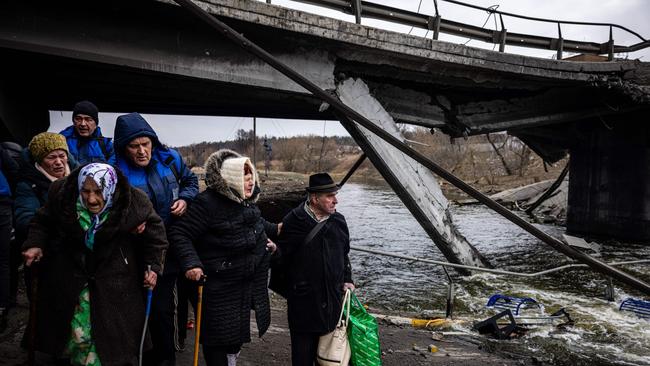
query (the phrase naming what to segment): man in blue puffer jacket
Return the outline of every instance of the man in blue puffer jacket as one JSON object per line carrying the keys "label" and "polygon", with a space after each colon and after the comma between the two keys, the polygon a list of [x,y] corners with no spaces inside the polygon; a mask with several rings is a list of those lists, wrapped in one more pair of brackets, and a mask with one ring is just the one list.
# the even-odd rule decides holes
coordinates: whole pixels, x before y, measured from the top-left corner
{"label": "man in blue puffer jacket", "polygon": [[102,136],[100,127],[98,127],[98,109],[91,101],[82,101],[75,104],[72,115],[72,119],[73,125],[68,127],[59,133],[66,137],[70,155],[81,165],[92,162],[105,162],[115,166],[115,157],[112,139]]}
{"label": "man in blue puffer jacket", "polygon": [[[156,133],[139,113],[131,113],[117,117],[114,136],[116,151],[116,165],[128,179],[131,185],[144,191],[149,197],[157,213],[163,220],[167,229],[176,218],[181,216],[186,212],[187,206],[198,193],[198,179],[187,167],[178,152],[161,144]],[[160,366],[175,365],[175,339],[177,331],[174,316],[175,311],[174,290],[180,267],[176,256],[168,253],[166,257],[163,276],[159,279],[154,291],[151,312],[150,328],[154,349],[145,356],[146,364]]]}

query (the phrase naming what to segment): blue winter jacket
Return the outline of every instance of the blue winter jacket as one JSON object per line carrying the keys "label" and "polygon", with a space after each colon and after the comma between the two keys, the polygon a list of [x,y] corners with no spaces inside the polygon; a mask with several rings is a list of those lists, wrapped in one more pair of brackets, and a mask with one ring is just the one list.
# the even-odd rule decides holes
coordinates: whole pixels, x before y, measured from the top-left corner
{"label": "blue winter jacket", "polygon": [[74,126],[70,126],[60,132],[66,139],[70,153],[80,165],[93,162],[107,162],[108,164],[115,165],[115,154],[112,140],[102,135],[99,125],[92,135],[92,137],[86,138],[78,136],[75,131]]}
{"label": "blue winter jacket", "polygon": [[[152,202],[157,214],[161,217],[167,226],[172,223],[171,206],[176,200],[183,199],[189,204],[199,192],[198,179],[185,164],[182,158],[176,150],[164,146],[160,143],[156,134],[148,123],[137,113],[119,116],[116,123],[114,138],[116,150],[117,167],[121,170],[128,179],[131,185],[146,192]],[[153,143],[152,159],[146,168],[142,168],[135,165],[124,155],[124,151],[129,142],[136,138],[145,136],[151,138]]]}
{"label": "blue winter jacket", "polygon": [[8,181],[2,171],[1,169],[0,171],[0,197],[10,197],[11,195],[11,190]]}
{"label": "blue winter jacket", "polygon": [[12,194],[10,181],[14,183],[17,176],[18,170],[18,165],[13,159],[10,154],[1,147],[0,148],[0,199],[10,203],[10,198]]}

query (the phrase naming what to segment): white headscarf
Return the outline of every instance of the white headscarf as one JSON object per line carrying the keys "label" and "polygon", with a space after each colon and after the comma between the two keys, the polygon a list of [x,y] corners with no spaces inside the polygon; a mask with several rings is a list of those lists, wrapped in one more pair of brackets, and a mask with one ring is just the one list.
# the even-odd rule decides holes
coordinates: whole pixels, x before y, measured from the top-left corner
{"label": "white headscarf", "polygon": [[223,161],[221,168],[221,175],[229,188],[236,193],[237,198],[241,201],[247,199],[245,196],[245,184],[244,177],[245,179],[244,170],[247,164],[251,170],[253,181],[253,186],[255,186],[257,180],[255,168],[248,157],[231,157]]}
{"label": "white headscarf", "polygon": [[[80,193],[83,185],[83,184],[88,177],[91,177],[102,191],[105,204],[101,211],[96,215],[99,215],[112,206],[113,200],[113,195],[114,195],[117,183],[117,175],[115,169],[110,165],[103,163],[90,163],[82,168],[78,177],[78,188]],[[80,194],[80,201],[83,207],[87,209],[87,208]]]}

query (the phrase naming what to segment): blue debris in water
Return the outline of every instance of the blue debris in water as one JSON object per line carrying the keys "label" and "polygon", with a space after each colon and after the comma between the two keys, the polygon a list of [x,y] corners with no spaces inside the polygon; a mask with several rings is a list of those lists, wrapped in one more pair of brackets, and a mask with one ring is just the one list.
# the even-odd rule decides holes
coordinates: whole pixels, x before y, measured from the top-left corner
{"label": "blue debris in water", "polygon": [[486,307],[501,310],[510,310],[514,316],[519,316],[522,309],[534,307],[540,310],[542,310],[541,306],[535,299],[527,297],[522,298],[518,297],[509,296],[501,294],[496,294],[491,296],[487,303]]}
{"label": "blue debris in water", "polygon": [[639,318],[646,319],[650,320],[650,302],[648,301],[641,300],[629,298],[622,302],[619,308],[620,311],[627,311],[635,313]]}

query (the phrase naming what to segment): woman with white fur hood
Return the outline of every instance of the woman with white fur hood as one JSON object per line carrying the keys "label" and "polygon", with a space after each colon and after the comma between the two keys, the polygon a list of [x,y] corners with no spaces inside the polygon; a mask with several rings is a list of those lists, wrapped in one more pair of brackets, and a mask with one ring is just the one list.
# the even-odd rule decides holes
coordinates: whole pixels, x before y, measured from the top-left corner
{"label": "woman with white fur hood", "polygon": [[207,366],[223,365],[234,366],[242,344],[250,342],[250,311],[254,309],[260,338],[270,325],[270,310],[267,286],[269,260],[276,247],[269,237],[275,238],[279,230],[278,225],[270,223],[263,219],[256,204],[260,192],[256,171],[250,160],[231,150],[223,149],[212,154],[205,163],[205,181],[208,188],[197,196],[185,215],[172,226],[169,237],[187,278],[198,281],[204,273],[207,277],[203,293],[203,305],[201,341]]}

